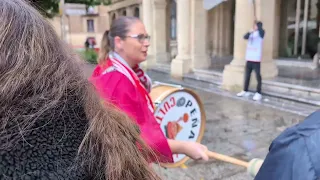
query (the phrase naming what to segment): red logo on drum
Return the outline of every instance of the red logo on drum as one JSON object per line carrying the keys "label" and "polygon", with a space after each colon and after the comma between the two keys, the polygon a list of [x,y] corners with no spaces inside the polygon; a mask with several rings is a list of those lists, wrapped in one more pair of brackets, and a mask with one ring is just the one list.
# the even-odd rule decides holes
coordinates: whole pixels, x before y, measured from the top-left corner
{"label": "red logo on drum", "polygon": [[168,123],[165,127],[166,133],[166,137],[169,139],[175,139],[176,135],[184,128],[178,123],[181,122],[183,120],[184,123],[188,122],[189,118],[189,116],[186,112],[184,115],[177,120],[176,121],[172,121],[168,122]]}
{"label": "red logo on drum", "polygon": [[[196,108],[192,108],[193,104],[191,100],[186,101],[186,98],[182,97],[178,99],[178,101],[177,102],[174,96],[173,96],[167,100],[159,110],[156,116],[156,119],[161,123],[166,114],[174,107],[178,108],[182,108],[184,109],[180,111],[184,111],[186,113],[181,113],[181,115],[179,119],[171,120],[165,125],[164,126],[165,134],[168,139],[175,139],[178,133],[179,134],[183,129],[184,125],[179,123],[186,123],[190,124],[191,126],[191,130],[188,136],[188,139],[193,139],[195,138],[195,134],[193,130],[193,128],[197,127],[199,122],[198,118],[196,117],[195,116],[197,112]],[[189,110],[191,106],[191,108],[190,113],[186,112],[188,107]]]}

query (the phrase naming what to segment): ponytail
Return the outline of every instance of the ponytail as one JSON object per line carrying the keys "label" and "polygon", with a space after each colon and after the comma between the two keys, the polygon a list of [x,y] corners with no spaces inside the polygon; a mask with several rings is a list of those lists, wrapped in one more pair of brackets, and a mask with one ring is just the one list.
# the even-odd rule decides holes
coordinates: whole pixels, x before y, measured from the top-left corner
{"label": "ponytail", "polygon": [[109,35],[109,31],[107,29],[103,35],[101,42],[101,47],[99,52],[98,63],[98,64],[102,65],[106,63],[106,61],[109,51],[110,45],[110,41],[108,35]]}
{"label": "ponytail", "polygon": [[122,16],[112,22],[112,24],[110,28],[110,33],[108,30],[104,33],[102,38],[100,51],[99,55],[98,60],[99,65],[105,65],[106,63],[107,58],[110,51],[114,51],[115,49],[114,39],[116,36],[121,37],[125,37],[128,32],[130,27],[129,26],[138,21],[141,21],[136,17]]}

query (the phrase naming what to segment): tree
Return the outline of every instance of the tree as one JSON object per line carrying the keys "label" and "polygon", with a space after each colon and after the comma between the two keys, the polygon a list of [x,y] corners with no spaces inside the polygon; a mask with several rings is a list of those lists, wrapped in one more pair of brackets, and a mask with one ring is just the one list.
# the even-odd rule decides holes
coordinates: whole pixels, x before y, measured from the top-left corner
{"label": "tree", "polygon": [[[58,14],[59,10],[59,6],[60,0],[29,0],[34,7],[40,11],[40,13],[47,17],[51,18],[57,14]],[[87,6],[98,5],[102,4],[107,5],[111,4],[111,0],[65,0],[65,3],[71,3],[84,4]]]}
{"label": "tree", "polygon": [[59,12],[59,0],[29,0],[32,6],[33,6],[37,9],[38,9],[40,13],[47,17],[52,17]]}

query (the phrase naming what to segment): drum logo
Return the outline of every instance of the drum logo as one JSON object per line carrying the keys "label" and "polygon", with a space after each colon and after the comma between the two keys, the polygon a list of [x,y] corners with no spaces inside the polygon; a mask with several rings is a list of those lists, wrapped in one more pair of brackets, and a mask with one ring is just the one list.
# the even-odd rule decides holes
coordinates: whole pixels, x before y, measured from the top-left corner
{"label": "drum logo", "polygon": [[[186,141],[191,141],[196,142],[199,136],[201,128],[200,129],[201,123],[201,110],[199,105],[196,99],[190,94],[186,92],[175,92],[167,97],[160,103],[156,109],[155,114],[156,119],[160,125],[163,132],[168,139],[172,139]],[[180,160],[186,156],[182,155],[173,157],[175,162]]]}

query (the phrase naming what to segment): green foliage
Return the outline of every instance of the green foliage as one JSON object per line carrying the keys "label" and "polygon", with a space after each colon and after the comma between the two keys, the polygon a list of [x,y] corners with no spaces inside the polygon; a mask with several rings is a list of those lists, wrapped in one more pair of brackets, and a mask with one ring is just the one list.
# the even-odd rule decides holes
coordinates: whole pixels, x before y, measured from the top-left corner
{"label": "green foliage", "polygon": [[92,64],[97,64],[97,62],[98,54],[94,51],[96,50],[90,49],[80,52],[81,57],[86,61]]}
{"label": "green foliage", "polygon": [[[51,18],[59,13],[59,4],[60,0],[29,0],[34,7],[38,9],[40,13],[47,17]],[[111,0],[65,0],[65,3],[71,3],[84,4],[88,6],[104,4],[104,5],[108,5],[111,4]]]}
{"label": "green foliage", "polygon": [[60,0],[29,0],[32,6],[33,6],[42,14],[47,17],[51,18],[59,12],[59,4]]}

